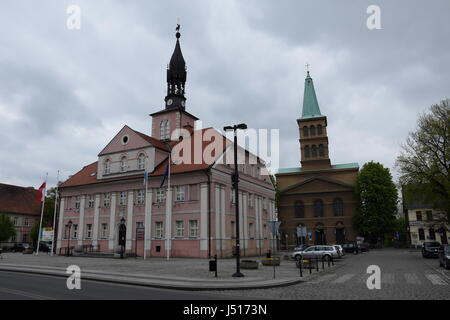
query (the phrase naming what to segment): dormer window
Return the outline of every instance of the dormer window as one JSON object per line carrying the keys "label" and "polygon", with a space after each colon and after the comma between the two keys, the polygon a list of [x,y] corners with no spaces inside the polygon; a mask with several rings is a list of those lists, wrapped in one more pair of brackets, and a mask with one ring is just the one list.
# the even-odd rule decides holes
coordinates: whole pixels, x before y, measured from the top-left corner
{"label": "dormer window", "polygon": [[104,165],[103,174],[109,174],[110,172],[110,161],[108,158],[106,161],[105,159]]}
{"label": "dormer window", "polygon": [[127,161],[126,157],[124,155],[121,159],[120,164],[120,170],[121,172],[125,172],[126,171]]}

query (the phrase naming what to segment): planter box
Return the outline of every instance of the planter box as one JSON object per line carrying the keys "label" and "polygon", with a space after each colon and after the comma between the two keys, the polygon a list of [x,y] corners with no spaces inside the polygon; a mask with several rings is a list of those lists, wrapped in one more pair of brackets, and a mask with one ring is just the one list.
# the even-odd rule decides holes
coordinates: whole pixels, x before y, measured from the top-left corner
{"label": "planter box", "polygon": [[241,259],[240,264],[241,269],[258,269],[258,262],[254,260],[242,260]]}
{"label": "planter box", "polygon": [[262,265],[265,266],[279,266],[281,262],[281,259],[279,258],[265,258],[261,260]]}

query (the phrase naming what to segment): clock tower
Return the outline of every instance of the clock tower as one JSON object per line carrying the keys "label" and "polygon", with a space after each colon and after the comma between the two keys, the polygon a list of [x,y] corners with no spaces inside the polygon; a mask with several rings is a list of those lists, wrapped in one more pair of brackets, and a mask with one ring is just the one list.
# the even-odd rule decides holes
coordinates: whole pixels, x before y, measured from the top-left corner
{"label": "clock tower", "polygon": [[162,140],[168,140],[173,139],[178,140],[183,133],[172,133],[176,130],[185,129],[191,132],[195,127],[195,122],[198,118],[186,111],[186,107],[185,86],[187,77],[186,64],[181,50],[180,41],[180,26],[178,23],[176,30],[176,44],[167,69],[167,94],[165,98],[165,108],[158,112],[151,114],[152,120],[152,137]]}

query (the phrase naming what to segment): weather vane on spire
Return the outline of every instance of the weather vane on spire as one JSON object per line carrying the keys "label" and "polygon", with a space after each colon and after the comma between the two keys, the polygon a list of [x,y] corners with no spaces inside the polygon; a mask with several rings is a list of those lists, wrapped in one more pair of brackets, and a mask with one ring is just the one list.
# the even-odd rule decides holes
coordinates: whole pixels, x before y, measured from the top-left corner
{"label": "weather vane on spire", "polygon": [[180,38],[181,35],[179,31],[180,31],[180,20],[182,19],[178,18],[177,19],[176,36],[178,38]]}
{"label": "weather vane on spire", "polygon": [[308,76],[309,74],[309,70],[310,64],[308,63],[305,65]]}

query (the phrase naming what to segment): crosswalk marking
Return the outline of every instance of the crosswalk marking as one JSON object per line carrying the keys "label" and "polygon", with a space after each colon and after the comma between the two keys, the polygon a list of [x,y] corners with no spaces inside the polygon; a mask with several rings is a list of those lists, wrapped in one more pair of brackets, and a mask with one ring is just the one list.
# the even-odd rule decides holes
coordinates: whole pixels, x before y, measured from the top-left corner
{"label": "crosswalk marking", "polygon": [[425,277],[434,285],[447,285],[447,282],[440,277],[439,275],[435,274],[426,274]]}
{"label": "crosswalk marking", "polygon": [[346,274],[338,278],[331,282],[334,283],[343,283],[349,280],[355,276],[355,274]]}
{"label": "crosswalk marking", "polygon": [[408,273],[404,274],[405,279],[408,284],[421,284],[421,282],[416,274],[412,273]]}

